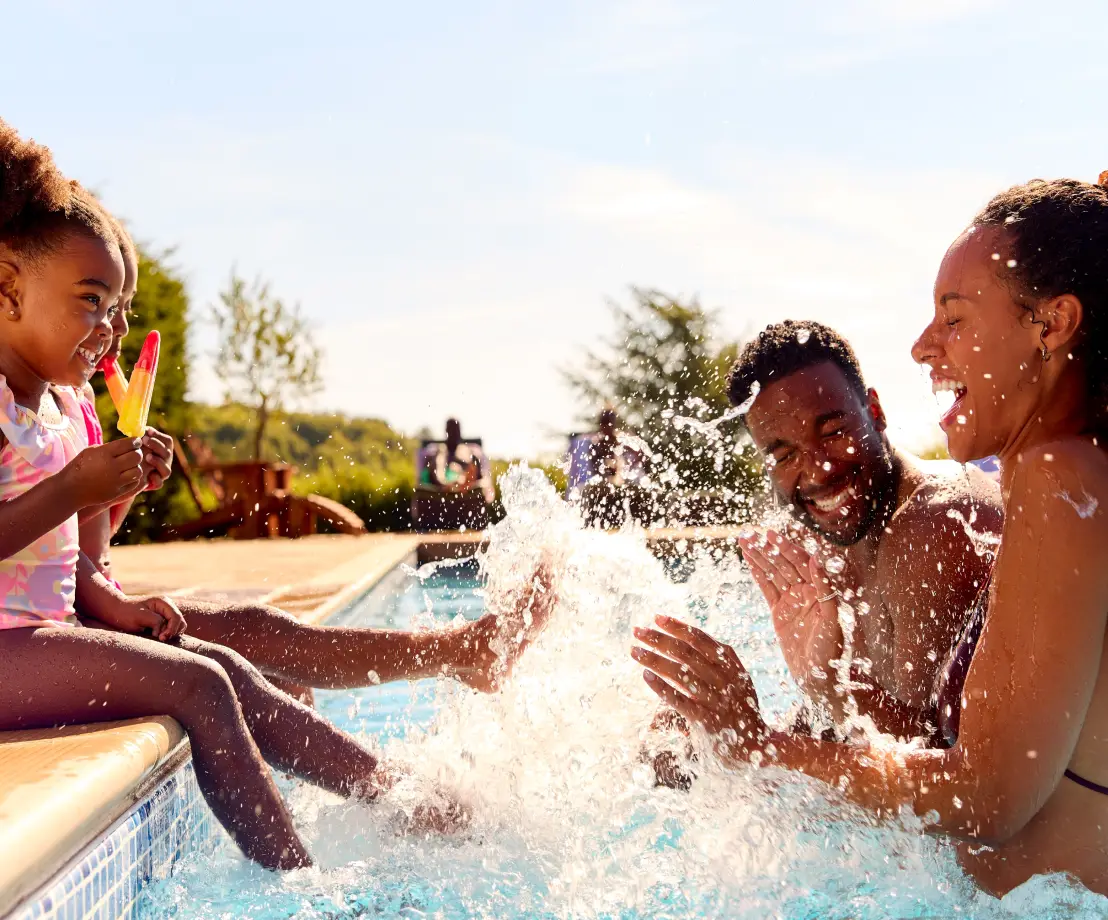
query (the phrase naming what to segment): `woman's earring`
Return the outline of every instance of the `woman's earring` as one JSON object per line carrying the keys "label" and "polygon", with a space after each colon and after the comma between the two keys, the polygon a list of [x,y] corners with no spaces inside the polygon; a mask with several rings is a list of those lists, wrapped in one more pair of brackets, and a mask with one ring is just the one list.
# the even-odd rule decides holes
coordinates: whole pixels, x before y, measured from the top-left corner
{"label": "woman's earring", "polygon": [[1042,359],[1044,363],[1048,362],[1051,358],[1051,354],[1044,344],[1042,347]]}

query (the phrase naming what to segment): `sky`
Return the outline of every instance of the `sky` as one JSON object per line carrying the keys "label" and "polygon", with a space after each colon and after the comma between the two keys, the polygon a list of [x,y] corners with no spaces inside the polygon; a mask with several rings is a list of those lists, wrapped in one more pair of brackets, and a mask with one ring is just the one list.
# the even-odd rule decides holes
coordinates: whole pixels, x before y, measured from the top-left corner
{"label": "sky", "polygon": [[532,457],[558,448],[582,419],[562,374],[612,330],[605,304],[627,298],[630,285],[660,289],[719,310],[722,336],[739,339],[782,317],[821,320],[845,333],[882,398],[895,440],[915,448],[938,440],[935,403],[908,350],[931,310],[931,286],[942,252],[993,193],[1036,176],[1094,179],[1108,164],[1107,4],[1102,1],[944,0],[723,0],[568,0],[553,3],[193,2],[43,0],[8,7],[1,117],[53,149],[62,170],[98,191],[144,245],[163,251],[187,282],[195,314],[192,397],[219,401],[206,311],[232,272],[264,277],[280,297],[301,304],[326,352],[324,391],[301,406],[379,417],[410,433],[454,415],[496,455]]}

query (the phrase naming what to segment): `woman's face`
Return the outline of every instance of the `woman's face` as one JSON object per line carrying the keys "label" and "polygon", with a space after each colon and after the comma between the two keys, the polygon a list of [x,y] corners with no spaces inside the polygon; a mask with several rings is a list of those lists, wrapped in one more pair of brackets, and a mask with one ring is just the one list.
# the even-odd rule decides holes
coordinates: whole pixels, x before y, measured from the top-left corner
{"label": "woman's face", "polygon": [[943,259],[934,287],[935,315],[912,348],[913,359],[930,367],[934,392],[954,401],[939,420],[947,436],[950,455],[961,462],[1000,454],[1031,417],[1042,391],[1037,382],[1043,363],[1040,326],[1034,324],[1031,312],[1013,299],[1013,289],[1002,281],[1003,273],[1015,267],[1011,241],[997,228],[970,229],[955,241]]}
{"label": "woman's face", "polygon": [[21,294],[17,320],[6,334],[23,363],[44,382],[68,386],[83,386],[90,378],[113,339],[109,310],[117,305],[124,282],[124,264],[118,247],[88,234],[74,233],[65,240],[57,251],[43,258],[40,263],[26,266],[22,274]]}

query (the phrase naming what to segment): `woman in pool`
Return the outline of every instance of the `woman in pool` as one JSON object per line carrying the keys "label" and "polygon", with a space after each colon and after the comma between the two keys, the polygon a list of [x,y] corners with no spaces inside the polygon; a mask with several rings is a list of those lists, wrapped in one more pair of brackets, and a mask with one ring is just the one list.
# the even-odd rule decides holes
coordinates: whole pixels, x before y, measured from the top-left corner
{"label": "woman in pool", "polygon": [[[963,462],[996,454],[1001,459],[1005,523],[993,574],[936,687],[937,747],[909,750],[836,744],[772,730],[762,720],[752,684],[734,652],[693,627],[659,617],[659,630],[636,631],[645,646],[632,653],[645,666],[648,685],[684,716],[721,735],[719,749],[731,761],[797,769],[838,787],[848,799],[882,814],[905,808],[938,817],[933,829],[959,839],[960,860],[982,885],[1000,894],[1043,872],[1069,872],[1094,891],[1108,892],[1108,669],[1104,656],[1108,621],[1108,282],[1108,172],[1097,185],[1062,179],[1014,187],[994,198],[947,251],[935,282],[935,315],[912,349],[915,360],[930,367],[935,388],[953,390],[957,400],[942,419],[952,457]],[[781,560],[779,568],[833,614],[837,599],[824,573],[814,565],[802,572]]]}

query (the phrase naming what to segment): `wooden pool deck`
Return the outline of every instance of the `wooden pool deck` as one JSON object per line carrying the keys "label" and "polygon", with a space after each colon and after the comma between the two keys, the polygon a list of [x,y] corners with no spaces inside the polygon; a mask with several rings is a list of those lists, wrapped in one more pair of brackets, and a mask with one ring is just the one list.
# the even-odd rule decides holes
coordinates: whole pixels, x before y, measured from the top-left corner
{"label": "wooden pool deck", "polygon": [[[150,791],[151,787],[188,756],[187,740],[174,720],[165,717],[25,732],[0,732],[0,918],[4,917]],[[360,536],[314,536],[296,540],[202,541],[114,548],[114,574],[128,593],[188,596],[230,601],[260,600],[279,606],[309,622],[319,622],[374,585],[399,563],[472,555],[482,543],[482,534],[371,534]],[[646,538],[658,553],[680,552],[691,542],[733,547],[738,531],[732,528],[651,531]]]}

